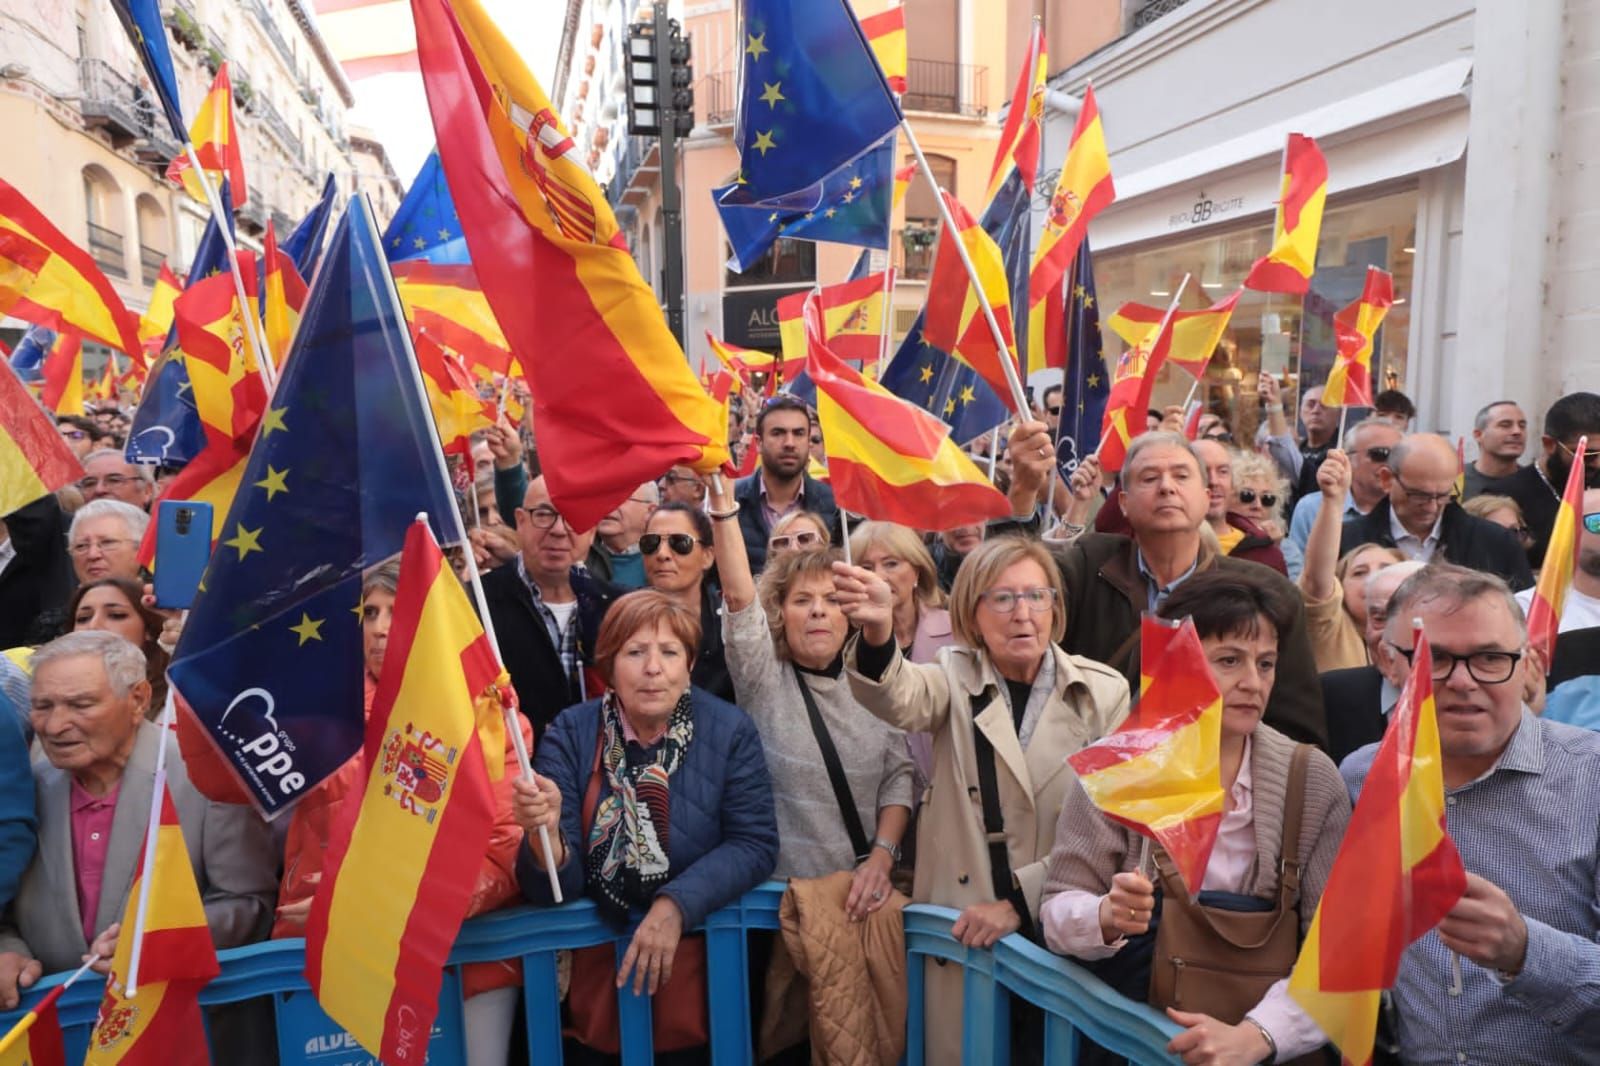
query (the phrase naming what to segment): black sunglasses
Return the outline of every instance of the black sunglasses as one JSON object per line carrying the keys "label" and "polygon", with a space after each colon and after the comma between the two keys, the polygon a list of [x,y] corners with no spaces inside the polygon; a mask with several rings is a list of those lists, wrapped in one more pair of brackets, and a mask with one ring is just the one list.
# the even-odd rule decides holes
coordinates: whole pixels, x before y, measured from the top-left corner
{"label": "black sunglasses", "polygon": [[1059,415],[1062,409],[1060,405],[1053,405],[1046,408],[1047,412],[1051,415]]}
{"label": "black sunglasses", "polygon": [[700,542],[689,534],[681,533],[664,534],[654,533],[646,533],[639,538],[639,548],[644,555],[652,555],[658,552],[664,538],[672,553],[681,556],[688,556]]}
{"label": "black sunglasses", "polygon": [[1391,448],[1386,446],[1377,446],[1365,449],[1365,453],[1370,460],[1376,463],[1387,463],[1391,454]]}
{"label": "black sunglasses", "polygon": [[[1245,488],[1238,490],[1237,495],[1241,503],[1248,505],[1254,503],[1258,497],[1258,493],[1254,489]],[[1269,508],[1275,506],[1279,498],[1275,493],[1260,493],[1259,498],[1263,506]]]}

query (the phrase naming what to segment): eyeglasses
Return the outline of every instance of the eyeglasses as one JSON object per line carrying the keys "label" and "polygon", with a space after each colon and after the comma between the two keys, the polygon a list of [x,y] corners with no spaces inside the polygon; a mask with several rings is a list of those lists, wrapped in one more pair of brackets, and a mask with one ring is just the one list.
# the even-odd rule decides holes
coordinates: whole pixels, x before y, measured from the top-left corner
{"label": "eyeglasses", "polygon": [[1388,462],[1391,454],[1391,448],[1387,446],[1375,446],[1364,450],[1368,459],[1375,463],[1383,464]]}
{"label": "eyeglasses", "polygon": [[[1593,448],[1587,448],[1585,454],[1585,467],[1593,466],[1600,462],[1600,450]],[[1564,442],[1557,441],[1558,447],[1571,459],[1576,457],[1575,449]]]}
{"label": "eyeglasses", "polygon": [[1583,527],[1589,533],[1600,535],[1600,512],[1584,514],[1582,519]]}
{"label": "eyeglasses", "polygon": [[1412,488],[1406,485],[1397,472],[1394,472],[1394,480],[1402,489],[1409,502],[1418,505],[1441,505],[1451,500],[1454,495],[1454,489],[1438,493]]}
{"label": "eyeglasses", "polygon": [[996,613],[1004,615],[1014,614],[1020,605],[1025,603],[1031,612],[1049,610],[1054,602],[1056,593],[1053,588],[1043,587],[1037,587],[1020,590],[1004,589],[988,589],[980,595],[980,600]]}
{"label": "eyeglasses", "polygon": [[[1501,684],[1510,679],[1517,663],[1523,657],[1522,653],[1492,650],[1476,652],[1465,656],[1460,656],[1434,647],[1431,679],[1436,683],[1444,682],[1453,674],[1458,663],[1465,664],[1468,674],[1475,682],[1485,685]],[[1414,649],[1407,649],[1386,641],[1393,650],[1411,664],[1414,656]]]}
{"label": "eyeglasses", "polygon": [[556,509],[542,505],[531,509],[527,508],[516,508],[516,514],[526,515],[531,525],[536,529],[547,530],[552,528],[559,521],[565,523],[563,516]]}
{"label": "eyeglasses", "polygon": [[60,429],[60,435],[65,439],[79,441],[86,439],[88,435],[85,431],[77,429]]}
{"label": "eyeglasses", "polygon": [[785,534],[772,537],[769,541],[768,547],[769,551],[781,551],[793,548],[807,548],[819,543],[821,538],[818,533],[811,531],[803,531],[792,534]]}
{"label": "eyeglasses", "polygon": [[108,554],[122,547],[133,544],[133,540],[109,538],[76,542],[69,547],[69,553],[75,557],[83,557],[97,551],[103,554]]}
{"label": "eyeglasses", "polygon": [[1216,428],[1218,429],[1208,431],[1202,435],[1202,439],[1222,443],[1231,443],[1234,439],[1231,431],[1225,428]]}
{"label": "eyeglasses", "polygon": [[1061,412],[1062,409],[1060,405],[1053,405],[1046,408],[1047,413],[1053,416],[1058,416]]}
{"label": "eyeglasses", "polygon": [[703,487],[703,483],[697,475],[688,475],[682,474],[668,473],[661,479],[669,483],[676,483],[689,482]]}
{"label": "eyeglasses", "polygon": [[91,491],[102,484],[108,489],[115,489],[125,484],[136,482],[142,480],[140,477],[120,474],[110,474],[102,477],[92,476],[84,477],[77,482],[78,487],[84,491]]}
{"label": "eyeglasses", "polygon": [[[1240,502],[1247,505],[1254,503],[1258,497],[1258,493],[1254,489],[1245,488],[1237,490],[1237,495]],[[1274,507],[1280,498],[1274,493],[1261,493],[1258,498],[1263,506],[1269,508]]]}
{"label": "eyeglasses", "polygon": [[820,446],[823,442],[823,438],[820,436],[812,436],[809,443],[813,446]]}
{"label": "eyeglasses", "polygon": [[699,545],[705,543],[685,533],[660,534],[656,533],[646,533],[641,536],[638,543],[642,554],[653,555],[658,552],[664,540],[673,553],[680,556],[687,556]]}

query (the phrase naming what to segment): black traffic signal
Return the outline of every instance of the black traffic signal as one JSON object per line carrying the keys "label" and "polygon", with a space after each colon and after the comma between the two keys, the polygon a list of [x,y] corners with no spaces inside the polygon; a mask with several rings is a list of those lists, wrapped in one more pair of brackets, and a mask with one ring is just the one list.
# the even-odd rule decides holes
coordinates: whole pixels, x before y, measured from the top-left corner
{"label": "black traffic signal", "polygon": [[627,38],[626,87],[628,111],[628,130],[630,134],[644,136],[659,136],[661,132],[662,98],[662,84],[657,43],[652,22],[630,26]]}

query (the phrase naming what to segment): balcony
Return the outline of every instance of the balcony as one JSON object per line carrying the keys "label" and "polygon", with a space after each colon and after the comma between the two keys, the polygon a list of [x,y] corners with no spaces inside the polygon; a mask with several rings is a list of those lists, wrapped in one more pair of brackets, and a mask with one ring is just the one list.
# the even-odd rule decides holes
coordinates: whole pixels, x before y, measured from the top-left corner
{"label": "balcony", "polygon": [[237,212],[237,218],[240,223],[251,228],[257,234],[264,233],[268,216],[265,206],[256,189],[252,187],[249,191],[246,202]]}
{"label": "balcony", "polygon": [[261,123],[276,138],[293,160],[300,161],[304,155],[301,141],[289,125],[287,121],[269,100],[262,96],[259,102],[257,110]]}
{"label": "balcony", "polygon": [[1188,0],[1142,0],[1134,8],[1132,19],[1132,29],[1138,29],[1150,24],[1181,7]]}
{"label": "balcony", "polygon": [[140,274],[142,283],[147,286],[154,286],[160,274],[161,268],[166,258],[166,252],[141,244],[140,249]]}
{"label": "balcony", "polygon": [[925,281],[931,276],[938,226],[937,222],[924,222],[909,219],[893,246],[896,272],[899,279],[907,281]]}
{"label": "balcony", "polygon": [[912,58],[908,60],[907,91],[901,99],[904,110],[976,117],[983,117],[988,113],[986,88],[987,68],[982,66]]}
{"label": "balcony", "polygon": [[123,235],[114,230],[90,221],[88,225],[88,245],[91,256],[105,273],[123,279],[127,279]]}
{"label": "balcony", "polygon": [[276,21],[262,0],[247,0],[247,6],[270,41],[292,71],[295,67],[295,57],[288,41],[277,26]]}
{"label": "balcony", "polygon": [[696,98],[705,102],[705,121],[708,126],[730,125],[735,121],[738,107],[738,73],[731,71],[706,75],[696,90]]}
{"label": "balcony", "polygon": [[156,126],[157,110],[155,99],[101,59],[84,58],[79,60],[80,85],[82,90],[81,110],[86,126],[107,131],[114,146],[120,148],[135,140],[149,136]]}

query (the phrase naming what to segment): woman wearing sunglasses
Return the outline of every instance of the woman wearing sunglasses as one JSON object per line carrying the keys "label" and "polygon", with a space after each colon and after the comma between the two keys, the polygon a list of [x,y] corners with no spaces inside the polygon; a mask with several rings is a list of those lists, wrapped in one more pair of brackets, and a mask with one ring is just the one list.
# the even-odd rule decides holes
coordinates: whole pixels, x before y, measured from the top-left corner
{"label": "woman wearing sunglasses", "polygon": [[701,624],[701,640],[690,676],[692,684],[732,703],[736,697],[725,659],[721,628],[717,615],[718,597],[715,582],[711,521],[704,512],[679,501],[661,504],[648,519],[638,543],[643,562],[646,585],[673,598],[698,614]]}
{"label": "woman wearing sunglasses", "polygon": [[1289,578],[1294,579],[1299,575],[1302,561],[1296,545],[1286,539],[1285,507],[1288,501],[1288,483],[1272,459],[1259,453],[1244,451],[1236,453],[1232,466],[1232,489],[1227,511],[1244,516],[1265,532],[1284,553]]}
{"label": "woman wearing sunglasses", "polygon": [[787,552],[830,547],[831,539],[827,526],[821,516],[809,511],[793,511],[783,516],[773,525],[768,539],[767,560]]}

